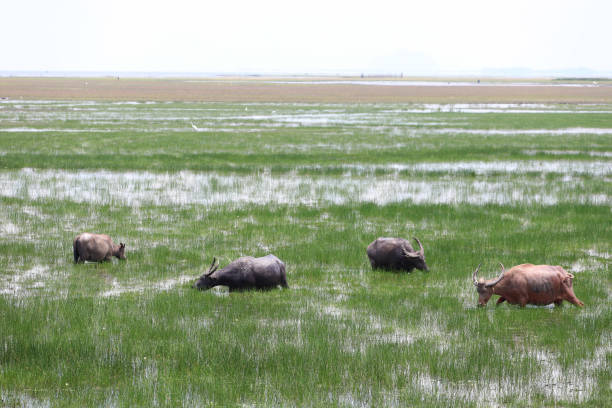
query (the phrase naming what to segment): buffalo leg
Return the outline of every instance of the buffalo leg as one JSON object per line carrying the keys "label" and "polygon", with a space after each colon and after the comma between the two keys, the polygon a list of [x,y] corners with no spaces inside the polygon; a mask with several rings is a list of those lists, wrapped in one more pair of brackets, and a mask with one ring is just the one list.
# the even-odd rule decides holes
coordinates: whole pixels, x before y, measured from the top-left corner
{"label": "buffalo leg", "polygon": [[567,300],[568,301],[573,304],[579,307],[585,306],[583,305],[585,304],[581,301],[575,296],[570,296],[572,297],[568,297]]}
{"label": "buffalo leg", "polygon": [[573,304],[579,307],[585,306],[583,305],[585,304],[576,297],[572,288],[572,280],[573,276],[566,278],[563,282],[565,286],[565,292],[564,299]]}

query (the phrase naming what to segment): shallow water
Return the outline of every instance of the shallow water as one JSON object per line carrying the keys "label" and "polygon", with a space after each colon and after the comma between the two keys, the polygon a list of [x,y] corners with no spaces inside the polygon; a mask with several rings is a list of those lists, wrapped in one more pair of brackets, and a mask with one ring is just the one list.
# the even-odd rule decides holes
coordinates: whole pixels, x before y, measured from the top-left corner
{"label": "shallow water", "polygon": [[118,296],[125,293],[142,292],[149,290],[158,291],[166,291],[170,290],[176,286],[184,284],[184,283],[197,280],[195,276],[183,275],[176,278],[169,278],[161,281],[144,284],[131,284],[125,285],[120,283],[117,279],[113,279],[111,283],[111,288],[100,293],[100,297],[109,297]]}
{"label": "shallow water", "polygon": [[450,128],[446,128],[444,129],[433,129],[428,131],[432,133],[445,134],[464,134],[487,135],[578,135],[582,134],[603,135],[612,135],[612,129],[608,128],[576,128],[554,129],[472,129]]}
{"label": "shallow water", "polygon": [[478,161],[440,162],[408,164],[398,164],[370,165],[348,164],[339,166],[339,168],[356,171],[357,174],[372,175],[377,171],[384,170],[396,174],[400,172],[417,173],[434,173],[445,172],[451,174],[466,172],[472,172],[478,175],[505,173],[511,175],[533,173],[547,174],[552,173],[569,176],[574,175],[608,176],[612,174],[612,168],[606,161],[579,161],[561,160],[549,161],[529,160],[527,161],[498,161],[490,162]]}
{"label": "shallow water", "polygon": [[45,287],[45,281],[48,277],[49,268],[47,266],[37,265],[25,271],[17,271],[10,275],[0,275],[0,295],[12,296],[17,297],[22,297],[32,295],[37,290]]}
{"label": "shallow water", "polygon": [[[140,129],[182,131],[191,130],[190,122],[203,129],[213,129],[217,127],[231,128],[248,126],[260,128],[305,126],[324,127],[344,125],[363,125],[376,126],[387,124],[398,126],[440,126],[439,118],[423,117],[422,114],[448,112],[471,114],[482,113],[555,113],[559,114],[576,113],[612,113],[612,106],[608,105],[503,104],[435,104],[369,105],[371,109],[365,111],[349,104],[326,105],[316,104],[286,104],[256,103],[240,105],[225,105],[184,103],[125,102],[115,103],[87,101],[77,102],[51,101],[0,101],[0,118],[8,121],[0,131],[21,132],[53,132],[65,128],[61,125],[56,128],[47,126],[43,129],[37,129],[30,126],[22,126],[22,119],[30,122],[79,121],[86,130],[66,129],[70,132],[87,131],[87,126],[96,125],[97,131],[105,132],[119,130],[105,128],[99,125],[127,125],[122,130],[136,131]],[[578,131],[559,129],[556,134],[572,134]],[[541,129],[534,129],[528,133],[548,131]],[[177,127],[175,122],[184,122],[184,127]],[[597,130],[586,129],[581,133],[589,133]]]}
{"label": "shallow water", "polygon": [[612,158],[612,152],[608,151],[590,151],[568,150],[524,150],[523,153],[527,155],[532,156],[539,154],[550,155],[554,156],[567,155],[587,155],[593,157],[601,157]]}
{"label": "shallow water", "polygon": [[37,408],[49,408],[53,405],[49,399],[42,400],[34,397],[24,392],[20,393],[8,392],[0,389],[0,401],[7,407]]}
{"label": "shallow water", "polygon": [[595,372],[605,367],[606,353],[611,353],[612,349],[609,344],[597,348],[593,358],[578,361],[569,368],[562,368],[558,361],[559,357],[545,350],[526,350],[514,357],[532,360],[534,367],[538,369],[528,379],[503,378],[498,381],[491,381],[484,379],[477,379],[472,382],[451,382],[436,378],[427,373],[421,372],[417,373],[413,372],[405,373],[410,377],[415,388],[430,395],[444,396],[453,400],[458,398],[475,403],[479,406],[496,406],[506,397],[518,398],[519,401],[529,402],[533,395],[540,394],[557,401],[571,401],[579,404],[589,399],[597,385],[595,381]]}
{"label": "shallow water", "polygon": [[108,129],[70,129],[61,127],[57,128],[36,128],[23,127],[19,128],[4,128],[0,130],[4,132],[15,133],[50,133],[54,132],[69,133],[105,133],[115,131]]}
{"label": "shallow water", "polygon": [[[227,205],[234,208],[253,204],[304,205],[339,204],[369,202],[381,205],[405,200],[417,204],[466,204],[481,205],[491,204],[514,205],[532,204],[553,205],[566,202],[611,205],[610,194],[584,191],[576,188],[579,184],[567,185],[574,174],[607,175],[611,170],[601,164],[590,162],[563,163],[555,162],[465,163],[418,164],[413,167],[400,165],[390,168],[396,171],[409,170],[422,173],[443,171],[449,173],[448,177],[431,180],[386,176],[346,176],[342,177],[256,174],[232,175],[211,172],[197,173],[186,171],[171,173],[90,171],[38,170],[27,169],[16,171],[0,172],[1,196],[33,200],[67,200],[72,202],[134,206],[149,205]],[[517,174],[526,172],[560,172],[567,175],[563,180],[556,182],[544,179],[517,178]],[[508,172],[506,177],[500,176],[493,180],[455,177],[451,173],[468,170],[481,174],[492,172]],[[362,168],[356,167],[355,172],[364,172]]]}

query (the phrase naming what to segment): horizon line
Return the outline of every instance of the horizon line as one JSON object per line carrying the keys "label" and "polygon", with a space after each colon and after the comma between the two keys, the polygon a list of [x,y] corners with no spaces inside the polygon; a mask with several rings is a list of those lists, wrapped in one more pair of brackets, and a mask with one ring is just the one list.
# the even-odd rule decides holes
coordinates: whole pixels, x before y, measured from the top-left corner
{"label": "horizon line", "polygon": [[52,77],[78,77],[93,76],[116,77],[122,75],[128,77],[152,77],[156,78],[173,77],[298,77],[330,77],[393,78],[401,79],[418,78],[437,78],[442,79],[452,77],[479,78],[504,78],[511,79],[515,78],[526,79],[534,78],[543,79],[612,79],[612,73],[598,72],[589,69],[545,70],[533,70],[525,68],[498,69],[492,68],[480,72],[468,71],[459,71],[420,73],[388,72],[363,71],[355,70],[326,70],[309,72],[281,71],[250,70],[238,71],[215,71],[141,70],[0,70],[0,77],[25,77],[29,76]]}

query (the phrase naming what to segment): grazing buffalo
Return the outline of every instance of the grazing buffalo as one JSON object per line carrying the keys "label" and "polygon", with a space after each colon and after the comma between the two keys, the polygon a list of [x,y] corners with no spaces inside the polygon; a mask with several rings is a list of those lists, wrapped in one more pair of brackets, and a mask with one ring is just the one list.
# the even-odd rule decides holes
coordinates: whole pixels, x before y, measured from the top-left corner
{"label": "grazing buffalo", "polygon": [[381,268],[385,269],[410,271],[415,268],[426,271],[429,270],[425,261],[424,249],[418,238],[413,237],[420,247],[420,251],[415,251],[411,246],[409,241],[401,238],[379,238],[372,242],[367,248],[367,254],[373,269]]}
{"label": "grazing buffalo", "polygon": [[73,242],[74,263],[89,261],[97,262],[102,261],[110,261],[113,255],[120,259],[126,259],[125,254],[125,244],[121,243],[118,245],[114,244],[112,240],[108,235],[102,234],[84,233],[77,235]]}
{"label": "grazing buffalo", "polygon": [[255,258],[250,256],[238,258],[225,267],[217,271],[218,263],[215,267],[216,258],[214,258],[209,270],[204,274],[194,283],[193,287],[200,290],[206,290],[219,285],[228,286],[230,292],[252,289],[269,289],[274,288],[280,285],[287,289],[286,272],[284,263],[272,254],[263,257]]}
{"label": "grazing buffalo", "polygon": [[483,279],[477,280],[477,276],[480,266],[473,272],[473,283],[476,287],[479,295],[478,305],[484,307],[493,294],[500,295],[497,304],[507,301],[511,304],[517,304],[523,307],[527,304],[540,305],[547,305],[553,303],[559,307],[564,299],[577,306],[585,305],[574,294],[572,286],[573,275],[567,272],[559,266],[523,264],[512,267],[509,271],[505,271],[504,266],[500,262],[501,274],[496,278],[488,280]]}

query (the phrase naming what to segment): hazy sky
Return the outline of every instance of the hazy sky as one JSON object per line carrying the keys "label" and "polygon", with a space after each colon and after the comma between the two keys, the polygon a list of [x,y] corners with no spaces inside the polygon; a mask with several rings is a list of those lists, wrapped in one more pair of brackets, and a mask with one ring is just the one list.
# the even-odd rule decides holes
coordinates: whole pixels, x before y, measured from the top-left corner
{"label": "hazy sky", "polygon": [[136,0],[8,0],[1,6],[0,71],[138,71],[304,73],[388,73],[421,74],[480,73],[489,68],[526,68],[539,71],[558,72],[570,68],[585,68],[600,74],[612,74],[612,0],[465,0],[461,1],[315,0],[297,2],[276,0],[236,1],[229,0],[209,1],[174,0],[170,1]]}

